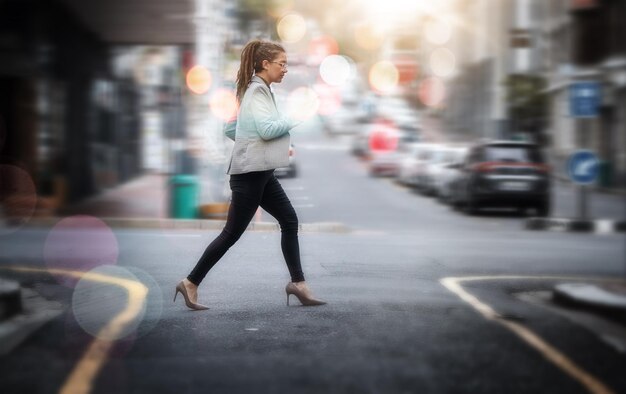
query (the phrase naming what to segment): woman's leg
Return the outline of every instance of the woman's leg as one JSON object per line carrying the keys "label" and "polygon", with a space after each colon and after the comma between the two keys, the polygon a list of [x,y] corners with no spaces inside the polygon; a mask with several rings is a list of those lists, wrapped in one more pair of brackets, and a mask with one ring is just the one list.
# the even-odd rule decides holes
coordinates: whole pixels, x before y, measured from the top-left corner
{"label": "woman's leg", "polygon": [[225,227],[215,240],[208,246],[194,268],[186,279],[198,286],[209,271],[241,236],[249,224],[259,206],[264,191],[265,185],[270,174],[266,171],[231,176],[230,183],[232,194],[231,202]]}
{"label": "woman's leg", "polygon": [[301,265],[298,235],[298,229],[299,225],[296,213],[291,203],[279,182],[272,173],[272,175],[266,185],[260,203],[261,207],[278,220],[281,228],[281,249],[289,271],[292,282],[300,282],[305,280]]}

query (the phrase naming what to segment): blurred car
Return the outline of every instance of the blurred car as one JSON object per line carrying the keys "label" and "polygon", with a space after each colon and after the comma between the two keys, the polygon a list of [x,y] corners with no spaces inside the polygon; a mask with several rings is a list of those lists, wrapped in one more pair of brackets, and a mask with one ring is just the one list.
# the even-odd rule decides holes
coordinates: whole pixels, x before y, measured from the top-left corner
{"label": "blurred car", "polygon": [[342,106],[333,113],[324,117],[324,127],[326,132],[331,135],[348,134],[355,134],[360,129],[361,119],[365,117],[353,109],[357,107],[349,108],[351,107]]}
{"label": "blurred car", "polygon": [[296,163],[296,158],[295,160],[296,155],[295,148],[293,144],[291,144],[289,150],[289,164],[288,166],[275,169],[274,175],[279,178],[293,178],[297,176],[298,172],[298,167]]}
{"label": "blurred car", "polygon": [[398,175],[398,181],[403,184],[412,187],[418,187],[420,178],[424,170],[426,163],[430,160],[434,150],[438,149],[440,145],[432,143],[423,143],[419,142],[410,147],[409,151],[400,164]]}
{"label": "blurred car", "polygon": [[417,175],[415,187],[424,195],[435,195],[435,182],[436,172],[438,171],[438,167],[450,160],[450,154],[451,156],[450,148],[442,144],[434,144],[430,147],[428,157],[423,162],[422,168]]}
{"label": "blurred car", "polygon": [[364,125],[359,131],[354,134],[352,138],[350,150],[352,154],[358,157],[364,157],[368,155],[369,151],[369,141],[370,125]]}
{"label": "blurred car", "polygon": [[449,202],[451,194],[451,186],[461,174],[460,169],[464,161],[468,151],[468,147],[453,147],[452,150],[451,160],[443,164],[436,170],[435,183],[435,192],[439,200],[445,203]]}
{"label": "blurred car", "polygon": [[369,136],[368,171],[371,176],[389,176],[396,177],[400,168],[400,164],[404,158],[409,152],[412,145],[419,140],[419,136],[414,132],[396,128],[391,125],[384,129],[376,128],[372,129]]}
{"label": "blurred car", "polygon": [[472,214],[485,207],[513,207],[520,209],[535,208],[539,216],[547,216],[550,211],[551,198],[550,193],[550,171],[538,144],[513,141],[493,141],[477,144],[471,148],[464,163],[460,168],[461,174],[452,185],[452,191],[451,196],[454,206],[464,206],[467,213]]}
{"label": "blurred car", "polygon": [[350,151],[353,155],[364,158],[369,158],[372,149],[371,145],[372,141],[372,135],[378,132],[382,129],[396,133],[398,140],[398,147],[405,155],[408,150],[408,145],[419,140],[420,136],[419,130],[410,125],[406,124],[397,125],[391,120],[382,118],[378,118],[374,122],[361,124],[359,131],[354,134],[351,141]]}
{"label": "blurred car", "polygon": [[439,188],[438,185],[446,172],[449,170],[449,165],[455,161],[459,161],[459,156],[468,149],[446,145],[442,145],[435,149],[434,149],[430,160],[426,162],[418,184],[420,191],[424,194],[431,196],[438,196],[439,192]]}

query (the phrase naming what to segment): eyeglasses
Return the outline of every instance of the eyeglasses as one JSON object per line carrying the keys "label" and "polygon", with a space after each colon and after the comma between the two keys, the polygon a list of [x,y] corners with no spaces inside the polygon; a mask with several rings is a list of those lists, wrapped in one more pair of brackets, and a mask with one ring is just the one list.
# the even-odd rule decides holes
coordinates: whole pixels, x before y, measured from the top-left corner
{"label": "eyeglasses", "polygon": [[271,63],[275,63],[280,65],[283,70],[287,70],[288,69],[288,65],[289,64],[280,62],[272,61],[271,62]]}

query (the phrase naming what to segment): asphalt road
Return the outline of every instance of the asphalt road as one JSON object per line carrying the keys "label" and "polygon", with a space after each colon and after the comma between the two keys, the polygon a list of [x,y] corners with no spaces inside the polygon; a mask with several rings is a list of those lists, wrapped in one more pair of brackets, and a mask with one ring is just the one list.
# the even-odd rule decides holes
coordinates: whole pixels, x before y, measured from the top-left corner
{"label": "asphalt road", "polygon": [[[327,393],[531,393],[626,392],[626,355],[597,333],[555,311],[520,299],[520,294],[548,291],[556,283],[581,278],[619,278],[624,276],[624,235],[598,235],[524,231],[522,217],[501,212],[469,217],[383,179],[367,177],[363,164],[348,155],[343,142],[309,134],[295,137],[301,177],[282,181],[303,222],[340,221],[354,229],[349,233],[302,233],[301,238],[303,265],[311,287],[328,305],[312,308],[285,305],[284,286],[289,279],[279,249],[280,233],[248,232],[207,277],[200,290],[200,300],[212,308],[206,312],[186,311],[180,298],[172,304],[174,285],[188,272],[217,231],[113,230],[114,237],[89,246],[98,277],[70,280],[66,273],[20,272],[4,269],[3,274],[64,305],[65,312],[45,325],[14,351],[0,358],[0,392],[9,393],[80,392],[80,388],[97,393]],[[56,238],[45,229],[27,229],[0,237],[1,266],[76,269],[83,267],[81,245],[69,242],[65,248],[54,249],[51,239],[71,240],[78,233]],[[621,198],[600,195],[592,200],[594,216],[622,215]],[[565,186],[555,185],[558,198],[556,213],[575,207],[575,199]],[[130,282],[105,282],[111,277],[126,277]],[[147,294],[132,285],[138,281],[147,286]],[[115,342],[106,341],[107,335],[122,337]],[[125,310],[127,318],[115,320]],[[271,220],[264,212],[259,220]]]}

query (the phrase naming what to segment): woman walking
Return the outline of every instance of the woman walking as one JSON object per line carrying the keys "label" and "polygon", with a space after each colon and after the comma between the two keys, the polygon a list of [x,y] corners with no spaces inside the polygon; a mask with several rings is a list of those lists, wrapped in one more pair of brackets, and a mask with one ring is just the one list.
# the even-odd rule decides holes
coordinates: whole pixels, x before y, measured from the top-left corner
{"label": "woman walking", "polygon": [[209,309],[196,301],[198,287],[208,272],[240,237],[247,227],[259,206],[278,220],[281,230],[281,248],[292,280],[286,286],[287,306],[291,295],[295,295],[304,306],[322,305],[326,303],[314,298],[307,286],[301,266],[298,236],[298,218],[292,205],[274,174],[274,169],[288,165],[288,154],[290,142],[289,131],[298,124],[279,115],[271,88],[271,83],[280,83],[287,72],[287,56],[282,46],[272,42],[253,40],[242,49],[240,68],[238,72],[236,96],[239,104],[239,110],[236,121],[226,124],[224,131],[227,136],[235,141],[228,171],[232,193],[231,202],[225,227],[215,240],[208,246],[190,274],[176,286],[174,302],[179,291],[183,296],[187,307],[196,310]]}

